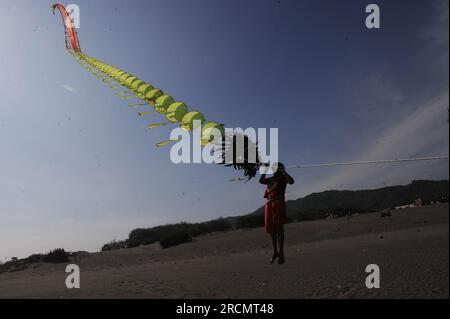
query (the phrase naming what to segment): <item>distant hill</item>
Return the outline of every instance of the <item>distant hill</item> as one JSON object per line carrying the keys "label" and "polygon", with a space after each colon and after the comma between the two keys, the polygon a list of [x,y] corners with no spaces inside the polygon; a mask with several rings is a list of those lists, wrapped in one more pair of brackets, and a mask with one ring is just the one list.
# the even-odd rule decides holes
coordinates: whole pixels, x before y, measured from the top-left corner
{"label": "distant hill", "polygon": [[[343,216],[350,212],[353,213],[368,213],[413,203],[416,199],[422,199],[424,204],[435,202],[448,202],[449,194],[449,181],[437,181],[417,180],[408,185],[387,187],[370,190],[348,191],[338,191],[334,190],[318,193],[314,193],[303,198],[291,201],[287,201],[287,214],[289,219],[299,221],[321,219],[325,217],[327,213],[332,213],[338,216]],[[238,227],[249,227],[256,224],[263,226],[263,221],[261,217],[265,211],[263,206],[252,213],[244,216],[235,217],[235,221]]]}
{"label": "distant hill", "polygon": [[[416,199],[421,199],[424,204],[435,202],[448,202],[449,192],[449,181],[413,181],[410,185],[396,186],[370,190],[352,191],[328,191],[317,193],[292,201],[287,201],[287,209],[288,221],[301,221],[323,219],[327,214],[332,213],[336,216],[344,216],[349,213],[368,213],[413,203]],[[181,237],[187,240],[208,233],[234,229],[260,227],[264,225],[264,208],[262,207],[252,213],[244,216],[222,218],[201,223],[183,223],[159,226],[151,228],[134,229],[127,240],[115,242],[104,245],[102,251],[134,247],[160,242],[167,237]]]}

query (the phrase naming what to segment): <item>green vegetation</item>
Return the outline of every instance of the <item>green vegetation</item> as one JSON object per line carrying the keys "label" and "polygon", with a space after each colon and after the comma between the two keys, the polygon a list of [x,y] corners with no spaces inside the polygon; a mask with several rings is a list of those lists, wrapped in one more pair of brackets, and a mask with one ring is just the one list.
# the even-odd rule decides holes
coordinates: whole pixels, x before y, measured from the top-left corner
{"label": "green vegetation", "polygon": [[128,247],[128,241],[118,241],[114,240],[106,244],[102,247],[101,251],[107,251],[123,249]]}
{"label": "green vegetation", "polygon": [[25,259],[27,262],[32,263],[36,263],[43,262],[44,259],[44,255],[42,254],[34,254]]}
{"label": "green vegetation", "polygon": [[160,241],[160,246],[164,249],[175,246],[185,243],[192,242],[192,237],[187,233],[183,231],[176,231],[163,236]]}
{"label": "green vegetation", "polygon": [[64,263],[70,261],[69,256],[71,255],[63,249],[62,248],[58,248],[49,252],[49,253],[43,256],[42,261],[48,263]]}
{"label": "green vegetation", "polygon": [[148,229],[136,229],[131,232],[127,241],[128,247],[137,247],[143,245],[147,245],[160,242],[163,237],[171,233],[180,232],[184,232],[191,237],[197,237],[204,234],[214,232],[224,231],[232,229],[231,223],[221,217],[220,219],[210,221],[202,223],[183,223],[160,226]]}
{"label": "green vegetation", "polygon": [[34,264],[43,263],[65,263],[70,261],[71,254],[67,252],[63,249],[59,248],[51,251],[47,254],[33,254],[26,258],[22,259],[12,258],[11,261],[6,262],[0,265],[0,273],[5,272],[12,272],[19,271],[27,269],[30,265]]}

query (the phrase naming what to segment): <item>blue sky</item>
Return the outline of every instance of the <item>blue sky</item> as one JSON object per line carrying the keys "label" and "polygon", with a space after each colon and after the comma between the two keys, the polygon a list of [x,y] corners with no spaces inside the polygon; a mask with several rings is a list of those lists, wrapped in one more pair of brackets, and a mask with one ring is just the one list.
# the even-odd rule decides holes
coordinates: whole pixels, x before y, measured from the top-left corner
{"label": "blue sky", "polygon": [[[448,1],[311,1],[162,0],[140,1],[73,1],[81,7],[80,43],[84,53],[133,73],[201,111],[211,120],[221,121],[229,127],[277,127],[280,131],[279,153],[283,162],[292,164],[381,159],[428,155],[447,155],[449,150],[447,111],[449,96]],[[74,250],[96,250],[113,238],[122,239],[134,228],[181,221],[196,221],[251,212],[262,204],[262,187],[255,182],[243,184],[226,182],[237,175],[233,170],[211,165],[172,165],[168,149],[155,149],[154,144],[169,138],[170,127],[148,131],[146,125],[160,118],[141,119],[95,77],[79,66],[65,50],[61,19],[52,15],[49,1],[2,1],[0,15],[1,60],[0,102],[0,258],[20,257],[58,247]],[[291,171],[298,183],[289,189],[289,200],[327,189],[358,189],[405,183],[415,179],[448,179],[448,161],[378,166]],[[369,30],[364,27],[365,6],[371,2],[381,5],[381,30]]]}

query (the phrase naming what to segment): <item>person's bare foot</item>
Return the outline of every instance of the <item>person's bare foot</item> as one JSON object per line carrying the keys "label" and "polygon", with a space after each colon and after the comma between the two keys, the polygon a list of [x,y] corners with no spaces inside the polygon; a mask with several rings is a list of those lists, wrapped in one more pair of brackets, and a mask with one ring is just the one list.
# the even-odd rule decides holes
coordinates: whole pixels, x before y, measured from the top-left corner
{"label": "person's bare foot", "polygon": [[284,254],[280,254],[279,257],[278,264],[281,265],[285,263],[285,259]]}
{"label": "person's bare foot", "polygon": [[274,253],[270,261],[270,264],[273,264],[278,257],[279,259],[279,254],[278,253]]}

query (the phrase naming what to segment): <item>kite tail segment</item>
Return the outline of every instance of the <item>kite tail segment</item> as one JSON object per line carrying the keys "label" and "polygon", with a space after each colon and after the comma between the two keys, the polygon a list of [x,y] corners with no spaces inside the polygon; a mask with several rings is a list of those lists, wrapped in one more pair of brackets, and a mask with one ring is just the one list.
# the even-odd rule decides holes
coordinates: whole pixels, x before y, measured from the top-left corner
{"label": "kite tail segment", "polygon": [[66,48],[68,50],[72,50],[77,52],[81,51],[77,33],[75,28],[69,15],[66,9],[62,4],[56,3],[51,6],[54,16],[57,9],[61,14],[63,22],[64,28]]}

